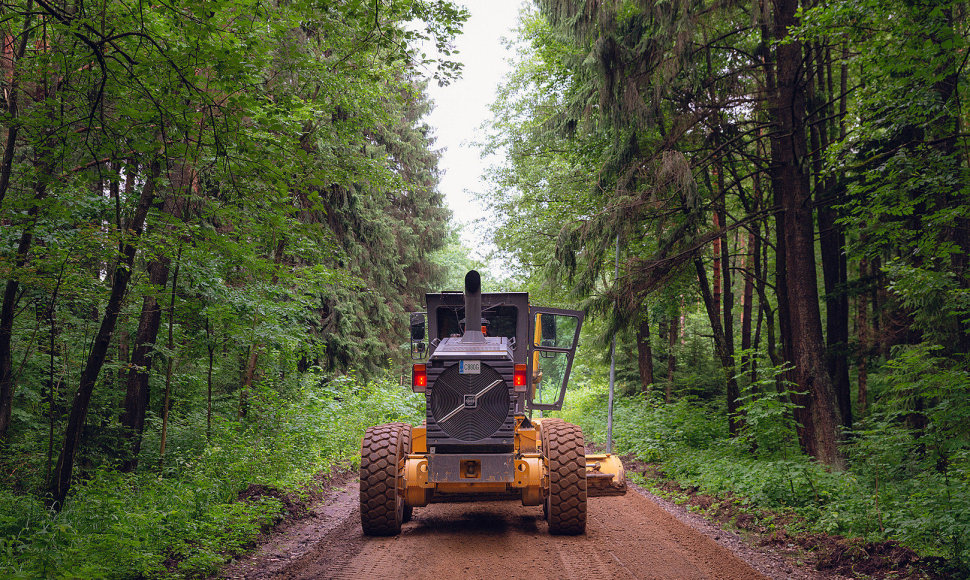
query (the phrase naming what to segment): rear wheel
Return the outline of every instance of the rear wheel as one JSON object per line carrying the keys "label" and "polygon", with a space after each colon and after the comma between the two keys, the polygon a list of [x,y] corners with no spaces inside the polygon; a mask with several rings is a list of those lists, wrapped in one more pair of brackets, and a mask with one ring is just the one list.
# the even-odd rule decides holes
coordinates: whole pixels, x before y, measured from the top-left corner
{"label": "rear wheel", "polygon": [[[397,423],[401,428],[401,432],[403,456],[401,463],[401,469],[400,473],[403,473],[404,463],[407,457],[412,451],[412,434],[413,426],[405,423]],[[405,504],[403,510],[402,522],[405,523],[411,521],[413,514],[413,507],[409,505]],[[403,482],[399,480],[399,493],[403,494],[404,490],[403,486]]]}
{"label": "rear wheel", "polygon": [[574,535],[585,532],[587,516],[587,500],[585,454],[585,449],[582,431],[578,426],[557,419],[547,420],[541,422],[541,436],[544,455],[548,463],[549,475],[549,494],[546,500],[544,512],[551,534]]}
{"label": "rear wheel", "polygon": [[405,508],[403,494],[403,468],[410,445],[410,428],[398,423],[370,427],[366,432],[362,443],[360,475],[360,507],[363,532],[367,535],[394,535],[399,533],[404,519]]}

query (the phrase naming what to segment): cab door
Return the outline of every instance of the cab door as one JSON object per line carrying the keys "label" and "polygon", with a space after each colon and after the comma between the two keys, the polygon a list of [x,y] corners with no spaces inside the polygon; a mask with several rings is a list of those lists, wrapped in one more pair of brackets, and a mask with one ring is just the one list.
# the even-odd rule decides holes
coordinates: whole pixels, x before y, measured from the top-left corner
{"label": "cab door", "polygon": [[530,410],[561,410],[584,316],[582,311],[535,307],[530,307],[530,353],[527,380],[529,384],[527,402]]}

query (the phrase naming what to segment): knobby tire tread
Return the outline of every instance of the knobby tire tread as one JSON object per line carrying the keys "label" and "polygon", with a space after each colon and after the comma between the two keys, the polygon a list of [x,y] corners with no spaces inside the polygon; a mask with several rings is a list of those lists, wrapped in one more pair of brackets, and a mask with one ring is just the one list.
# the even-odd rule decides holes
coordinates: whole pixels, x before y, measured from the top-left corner
{"label": "knobby tire tread", "polygon": [[546,502],[545,511],[550,533],[561,535],[577,535],[585,532],[587,517],[587,494],[584,438],[579,426],[556,419],[542,421],[542,443],[549,467],[549,495]]}
{"label": "knobby tire tread", "polygon": [[404,446],[405,436],[410,446],[410,429],[405,430],[402,423],[392,423],[368,428],[362,442],[360,476],[360,505],[362,529],[365,535],[380,536],[394,535],[400,532],[404,517],[403,499],[398,489],[399,473],[407,452]]}
{"label": "knobby tire tread", "polygon": [[[403,456],[401,464],[402,469],[407,457],[412,451],[412,438],[413,426],[406,423],[394,423],[401,426],[402,446],[402,452]],[[413,507],[409,505],[405,504],[403,514],[402,522],[405,523],[411,521],[413,513]]]}

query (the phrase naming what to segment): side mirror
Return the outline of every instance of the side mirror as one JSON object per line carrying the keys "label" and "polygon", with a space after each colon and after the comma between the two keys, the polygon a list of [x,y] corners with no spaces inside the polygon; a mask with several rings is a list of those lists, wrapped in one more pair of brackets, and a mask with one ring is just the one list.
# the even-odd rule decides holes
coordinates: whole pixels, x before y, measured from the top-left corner
{"label": "side mirror", "polygon": [[410,344],[411,358],[414,360],[424,360],[427,348],[424,342],[426,332],[426,314],[422,312],[410,314]]}
{"label": "side mirror", "polygon": [[[549,349],[553,351],[575,350],[582,319],[570,311],[546,312],[536,312],[535,321],[536,331],[534,335],[534,347],[538,350]],[[570,312],[570,314],[562,314],[558,312]]]}
{"label": "side mirror", "polygon": [[410,318],[410,336],[412,341],[423,341],[425,337],[425,313],[411,313]]}
{"label": "side mirror", "polygon": [[556,346],[557,328],[557,317],[549,314],[542,316],[541,314],[537,317],[540,323],[541,335],[541,346]]}

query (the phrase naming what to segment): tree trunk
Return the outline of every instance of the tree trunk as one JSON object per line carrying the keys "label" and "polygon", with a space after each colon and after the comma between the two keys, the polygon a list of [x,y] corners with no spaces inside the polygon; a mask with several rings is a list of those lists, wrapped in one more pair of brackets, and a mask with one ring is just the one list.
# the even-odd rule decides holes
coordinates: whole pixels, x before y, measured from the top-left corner
{"label": "tree trunk", "polygon": [[252,385],[255,379],[256,365],[261,347],[259,344],[252,344],[244,361],[243,379],[240,394],[238,412],[240,418],[247,416],[249,408],[249,399]]}
{"label": "tree trunk", "polygon": [[180,246],[172,282],[171,295],[169,307],[168,334],[167,346],[169,353],[167,360],[164,397],[162,409],[162,427],[160,440],[159,461],[159,468],[161,468],[166,449],[171,391],[171,382],[174,366],[175,357],[174,352],[174,317],[177,283],[181,261],[182,249]]}
{"label": "tree trunk", "polygon": [[[153,291],[149,291],[144,297],[136,338],[135,346],[128,369],[126,379],[126,394],[120,419],[128,444],[127,452],[121,466],[121,471],[128,472],[134,470],[137,466],[145,420],[150,401],[150,389],[149,380],[154,357],[154,348],[161,322],[161,308]],[[171,259],[164,255],[159,255],[149,262],[147,267],[150,286],[157,288],[164,289],[168,279]],[[177,194],[173,192],[166,196],[162,209],[163,213],[180,219],[183,214]]]}
{"label": "tree trunk", "polygon": [[92,394],[110,344],[129,279],[136,252],[137,240],[140,236],[148,211],[153,200],[156,182],[160,174],[160,162],[155,158],[151,164],[132,220],[128,229],[129,234],[123,238],[121,255],[114,275],[110,297],[97,335],[82,372],[79,386],[74,398],[62,447],[50,485],[49,491],[53,507],[58,510],[62,508],[70,487],[75,460]]}
{"label": "tree trunk", "polygon": [[19,44],[14,47],[14,36],[3,39],[3,63],[2,68],[7,86],[5,91],[7,95],[5,116],[8,118],[3,122],[7,128],[7,132],[3,150],[2,160],[0,160],[0,206],[1,208],[8,189],[11,176],[16,143],[20,128],[19,110],[20,76],[17,69],[18,63],[25,53],[33,28],[32,21],[32,2],[28,2],[22,37]]}
{"label": "tree trunk", "polygon": [[[123,472],[133,471],[137,466],[145,420],[150,400],[149,378],[154,357],[153,352],[161,320],[161,309],[153,290],[144,295],[135,344],[126,375],[126,392],[120,421],[125,430],[127,449],[120,468]],[[170,259],[166,257],[159,257],[148,264],[149,283],[152,287],[164,289],[168,279]]]}
{"label": "tree trunk", "polygon": [[847,266],[844,249],[845,237],[841,227],[837,222],[837,213],[834,206],[840,203],[839,186],[834,180],[823,176],[823,153],[827,149],[834,131],[834,120],[828,104],[834,97],[831,82],[829,53],[814,44],[811,51],[815,59],[806,59],[813,64],[809,81],[809,94],[818,95],[821,103],[808,112],[815,118],[810,127],[813,153],[812,160],[814,197],[817,208],[817,215],[826,309],[826,360],[827,368],[835,390],[843,426],[850,429],[852,420],[852,411],[848,363],[849,315],[848,297],[845,291],[847,279]]}
{"label": "tree trunk", "polygon": [[[722,255],[725,244],[724,235],[719,235],[712,241],[713,267],[712,265],[713,283],[713,301],[716,317],[720,318],[721,314],[722,286]],[[719,231],[722,226],[720,212],[716,209],[712,213],[714,231]],[[718,172],[718,198],[723,200],[722,173],[719,167]]]}
{"label": "tree trunk", "polygon": [[[767,278],[768,264],[769,244],[764,243],[759,236],[756,240],[754,254],[756,258],[755,271],[755,291],[759,298],[759,324],[756,328],[756,336],[754,342],[756,349],[760,339],[758,333],[761,328],[760,322],[763,317],[766,337],[766,351],[772,366],[778,367],[784,362],[778,347],[778,339],[775,332],[775,313],[778,312],[779,326],[782,318],[781,314],[780,297],[778,297],[779,305],[777,309],[772,309],[767,292],[768,282]],[[756,380],[757,364],[756,359],[752,364],[752,381]]]}
{"label": "tree trunk", "polygon": [[57,282],[51,296],[46,315],[49,326],[49,342],[48,347],[49,351],[48,378],[48,388],[46,396],[48,404],[48,443],[46,459],[45,479],[50,478],[53,460],[53,448],[55,425],[55,407],[57,395],[63,375],[55,379],[55,360],[57,348],[56,344],[58,333],[56,314],[57,296],[63,280],[63,275],[66,265],[66,260],[58,276]]}
{"label": "tree trunk", "polygon": [[779,302],[787,301],[787,319],[782,326],[788,357],[795,367],[791,377],[800,393],[795,397],[799,439],[806,453],[828,465],[840,468],[845,464],[838,447],[841,420],[835,390],[825,362],[825,346],[822,331],[815,263],[814,224],[809,183],[806,165],[808,161],[805,123],[805,87],[802,72],[802,44],[788,37],[788,27],[796,25],[797,0],[773,0],[774,12],[772,30],[774,41],[786,41],[776,47],[775,76],[776,89],[769,94],[769,112],[773,126],[770,138],[771,154],[770,175],[779,210],[776,218],[778,237]]}
{"label": "tree trunk", "polygon": [[[856,329],[858,342],[857,359],[858,388],[857,397],[857,408],[860,416],[865,416],[868,404],[868,364],[871,351],[870,338],[870,327],[868,311],[869,296],[867,289],[858,293],[857,302],[857,308]],[[864,257],[860,260],[859,269],[859,281],[867,281],[868,275],[868,259]]]}
{"label": "tree trunk", "polygon": [[[740,396],[739,388],[736,377],[735,364],[734,328],[733,315],[734,299],[730,269],[730,255],[727,237],[725,233],[720,249],[721,257],[722,301],[721,305],[723,352],[721,359],[723,369],[725,373],[727,407],[729,418],[729,431],[732,436],[737,434],[740,426],[740,414],[738,408],[738,400]],[[719,221],[722,225],[726,225],[726,211],[722,206],[715,211],[721,215]],[[723,174],[719,172],[719,186],[723,192]]]}
{"label": "tree trunk", "polygon": [[[791,348],[791,319],[787,289],[786,252],[786,239],[780,214],[775,213],[774,241],[775,257],[774,262],[776,309],[772,310],[767,299],[767,276],[770,269],[770,244],[765,242],[759,264],[762,274],[758,278],[757,290],[761,307],[766,319],[767,350],[773,366],[777,367],[794,358]],[[776,41],[769,19],[765,18],[760,25],[761,41],[758,52],[763,68],[766,90],[765,102],[772,118],[772,109],[781,100],[773,54],[770,48]],[[763,156],[768,164],[767,176],[770,184],[774,184],[778,161],[774,156],[775,140],[789,135],[776,126],[768,135],[768,151]],[[787,391],[785,380],[795,380],[792,372],[776,378],[776,387],[779,393]],[[769,14],[773,0],[756,0],[759,5],[754,8],[762,14]],[[779,187],[772,187],[771,193],[775,208],[781,208],[782,195]],[[773,312],[777,312],[778,324],[778,335],[774,333]],[[760,186],[760,178],[756,174],[755,187]],[[771,231],[767,220],[765,220],[765,232]],[[763,144],[758,150],[763,151]]]}
{"label": "tree trunk", "polygon": [[641,317],[636,334],[638,357],[638,365],[642,392],[648,393],[654,381],[653,358],[652,353],[649,320],[645,307],[641,312]]}
{"label": "tree trunk", "polygon": [[695,256],[694,264],[702,297],[710,322],[714,337],[715,351],[725,374],[729,432],[733,436],[737,434],[739,423],[739,415],[738,406],[739,390],[735,376],[733,362],[729,355],[725,335],[717,309],[717,304],[714,300],[708,281],[705,268],[700,258]]}
{"label": "tree trunk", "polygon": [[35,186],[33,202],[29,210],[23,232],[19,241],[15,262],[15,269],[5,286],[2,305],[0,305],[0,443],[4,440],[10,425],[15,387],[13,377],[12,339],[14,318],[19,289],[18,270],[26,266],[33,239],[34,230],[40,209],[40,204],[47,195],[47,185],[54,167],[50,161],[44,159],[36,162],[38,173],[38,180]]}
{"label": "tree trunk", "polygon": [[[752,273],[752,268],[757,261],[757,256],[751,254],[755,243],[756,235],[752,230],[748,235],[747,241],[744,245],[743,260],[743,268],[744,287],[742,293],[741,348],[747,354],[753,347],[752,334],[753,299],[754,289],[754,277]],[[741,364],[741,372],[750,372],[753,359],[750,355],[745,354]]]}
{"label": "tree trunk", "polygon": [[827,369],[834,385],[843,426],[851,429],[852,417],[851,392],[848,360],[849,324],[849,304],[845,288],[847,281],[847,264],[844,250],[845,238],[841,228],[836,222],[836,211],[829,206],[819,207],[818,214],[822,267],[824,281],[826,308],[826,355]]}
{"label": "tree trunk", "polygon": [[672,390],[677,363],[675,352],[675,348],[677,340],[678,332],[679,315],[675,315],[670,318],[668,325],[668,336],[667,379],[665,390],[665,401],[668,403],[672,402]]}

